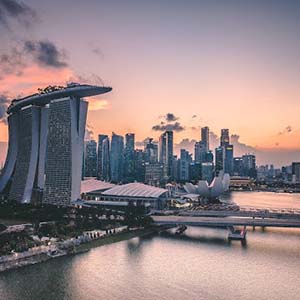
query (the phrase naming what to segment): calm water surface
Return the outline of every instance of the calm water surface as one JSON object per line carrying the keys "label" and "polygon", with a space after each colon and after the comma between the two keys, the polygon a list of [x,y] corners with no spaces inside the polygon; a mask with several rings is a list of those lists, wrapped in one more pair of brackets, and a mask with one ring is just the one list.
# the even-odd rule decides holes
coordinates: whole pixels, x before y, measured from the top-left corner
{"label": "calm water surface", "polygon": [[[248,231],[247,243],[244,247],[238,242],[227,243],[227,231],[219,229],[189,228],[184,235],[178,237],[171,233],[141,239],[137,238],[119,243],[103,246],[73,257],[61,258],[37,265],[5,273],[0,275],[0,300],[53,300],[140,299],[146,300],[155,299],[203,299],[207,300],[230,299],[271,299],[275,300],[292,299],[300,299],[300,230],[272,229]],[[234,200],[241,205],[285,207],[300,207],[300,195],[261,193],[233,193],[228,201]]]}

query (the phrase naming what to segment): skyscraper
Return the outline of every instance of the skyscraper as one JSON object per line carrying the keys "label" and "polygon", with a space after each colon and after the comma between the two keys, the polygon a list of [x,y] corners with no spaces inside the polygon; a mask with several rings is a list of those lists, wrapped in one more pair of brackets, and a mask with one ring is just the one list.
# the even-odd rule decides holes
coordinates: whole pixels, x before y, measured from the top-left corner
{"label": "skyscraper", "polygon": [[216,175],[218,175],[220,171],[224,170],[224,164],[225,154],[224,147],[221,147],[221,146],[215,149],[215,169]]}
{"label": "skyscraper", "polygon": [[192,161],[192,159],[191,155],[187,150],[183,149],[180,150],[179,169],[179,180],[182,181],[187,181],[190,179],[189,176],[189,166]]}
{"label": "skyscraper", "polygon": [[225,146],[224,147],[224,152],[225,156],[224,163],[224,173],[226,173],[230,175],[233,175],[233,145],[229,144]]}
{"label": "skyscraper", "polygon": [[108,135],[102,142],[102,146],[101,163],[101,180],[108,181],[110,180],[110,143]]}
{"label": "skyscraper", "polygon": [[300,162],[293,162],[292,165],[292,174],[294,178],[294,179],[296,182],[300,182]]}
{"label": "skyscraper", "polygon": [[242,157],[234,157],[234,161],[233,163],[234,167],[233,168],[233,172],[235,176],[242,176],[243,174],[243,161]]}
{"label": "skyscraper", "polygon": [[82,164],[82,157],[84,142],[85,126],[88,103],[78,98],[74,99],[72,97],[65,99],[51,102],[49,109],[49,129],[47,139],[47,143],[45,171],[45,186],[43,194],[42,202],[46,204],[61,205],[68,205],[71,200],[77,200],[80,195],[80,188]]}
{"label": "skyscraper", "polygon": [[110,165],[111,181],[117,183],[121,182],[123,178],[123,165],[124,145],[124,140],[123,136],[117,135],[113,132],[111,141],[110,158]]}
{"label": "skyscraper", "polygon": [[195,145],[194,149],[195,149],[194,155],[195,159],[195,162],[197,162],[201,163],[206,161],[207,155],[207,145],[202,141],[198,142],[196,142]]}
{"label": "skyscraper", "polygon": [[209,184],[212,182],[213,178],[213,167],[214,167],[212,162],[204,162],[202,163],[201,164],[201,178],[202,180],[206,180]]}
{"label": "skyscraper", "polygon": [[256,179],[257,175],[256,166],[256,159],[255,155],[251,154],[246,154],[242,156],[243,164],[243,176],[247,176],[251,178]]}
{"label": "skyscraper", "polygon": [[204,145],[206,153],[207,152],[209,151],[209,127],[206,126],[206,127],[201,128],[201,140]]}
{"label": "skyscraper", "polygon": [[229,129],[221,129],[220,147],[216,148],[216,174],[218,174],[222,170],[226,173],[230,174],[231,176],[233,173],[233,145],[230,144],[229,131]]}
{"label": "skyscraper", "polygon": [[145,160],[146,162],[151,164],[153,163],[157,163],[158,161],[158,145],[154,143],[153,144],[153,139],[150,138],[146,144],[145,145]]}
{"label": "skyscraper", "polygon": [[229,129],[221,129],[221,136],[220,140],[221,144],[220,143],[221,147],[223,147],[229,145],[229,140],[230,142],[229,135]]}
{"label": "skyscraper", "polygon": [[127,182],[133,182],[135,179],[135,163],[134,158],[135,160],[135,152],[134,154],[135,146],[135,135],[132,133],[127,133],[125,136],[125,142],[124,161],[124,181]]}
{"label": "skyscraper", "polygon": [[97,175],[97,144],[95,140],[85,141],[84,161],[85,165],[84,171],[85,169],[85,177],[96,177]]}
{"label": "skyscraper", "polygon": [[103,176],[104,177],[102,172],[103,170],[102,162],[103,158],[103,141],[109,137],[106,135],[101,134],[99,135],[98,136],[98,144],[97,167],[97,177],[99,180],[103,180]]}
{"label": "skyscraper", "polygon": [[164,167],[164,177],[167,179],[171,179],[173,176],[173,131],[166,131],[160,136],[159,143],[159,161]]}

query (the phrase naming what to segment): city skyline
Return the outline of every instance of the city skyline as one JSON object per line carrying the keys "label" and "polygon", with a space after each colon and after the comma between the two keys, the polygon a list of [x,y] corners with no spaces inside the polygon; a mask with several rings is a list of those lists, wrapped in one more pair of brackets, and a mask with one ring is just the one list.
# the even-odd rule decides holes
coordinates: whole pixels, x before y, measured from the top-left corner
{"label": "city skyline", "polygon": [[[229,128],[233,134],[240,136],[236,143],[255,148],[259,164],[272,162],[278,166],[300,159],[300,122],[297,116],[300,93],[298,85],[299,73],[298,2],[294,1],[271,1],[264,3],[253,1],[246,5],[233,5],[238,1],[230,1],[221,4],[213,1],[190,1],[189,6],[175,0],[170,8],[166,2],[156,2],[117,1],[110,3],[96,1],[82,2],[68,10],[69,1],[60,1],[61,10],[57,11],[53,2],[42,4],[38,1],[28,0],[22,4],[20,14],[9,13],[1,3],[1,26],[0,31],[3,42],[0,49],[1,117],[5,114],[4,109],[11,98],[32,92],[49,84],[64,84],[67,80],[96,81],[114,86],[114,92],[107,97],[95,98],[89,101],[88,125],[96,133],[109,134],[113,131],[124,136],[126,132],[135,132],[137,142],[147,137],[158,139],[165,125],[175,125],[177,129],[174,135],[175,144],[191,143],[190,140],[198,140],[200,127],[209,126],[212,132],[218,134],[222,128]],[[7,128],[4,120],[0,125],[0,141],[7,141]],[[85,17],[85,29],[73,21]],[[171,113],[177,119],[170,123],[165,117]],[[63,14],[59,22],[52,23],[53,16],[58,15]],[[80,34],[81,44],[76,44],[77,34]]]}

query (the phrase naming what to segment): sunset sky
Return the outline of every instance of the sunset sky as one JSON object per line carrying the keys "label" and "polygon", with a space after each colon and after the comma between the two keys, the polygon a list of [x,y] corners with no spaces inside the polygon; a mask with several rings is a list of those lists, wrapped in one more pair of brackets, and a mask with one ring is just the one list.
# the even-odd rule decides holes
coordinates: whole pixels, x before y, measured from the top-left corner
{"label": "sunset sky", "polygon": [[[91,99],[87,122],[95,137],[100,133],[109,134],[113,131],[119,134],[135,131],[137,142],[149,136],[156,138],[162,133],[151,128],[156,125],[177,124],[174,141],[179,144],[183,139],[200,139],[200,126],[208,126],[218,136],[221,128],[229,128],[231,133],[239,136],[236,142],[246,149],[254,149],[260,155],[258,163],[270,163],[271,158],[275,165],[286,164],[300,157],[300,0],[257,0],[246,1],[188,0],[184,1],[172,0],[112,0],[108,1],[94,0],[54,0],[50,1],[24,0],[12,7],[7,5],[7,0],[0,0],[0,105],[7,105],[7,99],[36,91],[37,87],[42,87],[52,84],[64,84],[69,80],[105,84],[113,87],[113,91],[101,98]],[[7,129],[4,119],[0,125],[0,141],[7,141]],[[173,113],[177,119],[170,123],[165,118],[166,113]]]}

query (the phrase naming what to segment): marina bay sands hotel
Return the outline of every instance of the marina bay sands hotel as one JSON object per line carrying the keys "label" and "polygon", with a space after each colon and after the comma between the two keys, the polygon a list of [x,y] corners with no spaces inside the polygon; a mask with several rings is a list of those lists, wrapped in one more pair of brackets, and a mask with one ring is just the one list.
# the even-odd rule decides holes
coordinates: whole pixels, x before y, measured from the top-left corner
{"label": "marina bay sands hotel", "polygon": [[21,203],[38,203],[60,205],[69,205],[71,201],[79,199],[80,193],[81,176],[85,129],[88,104],[83,98],[109,92],[112,88],[80,84],[70,84],[65,87],[57,86],[50,86],[43,90],[39,89],[39,93],[31,95],[21,99],[13,100],[7,111],[8,115],[9,137],[9,143],[6,161],[0,177],[0,193],[7,195],[9,201]]}

